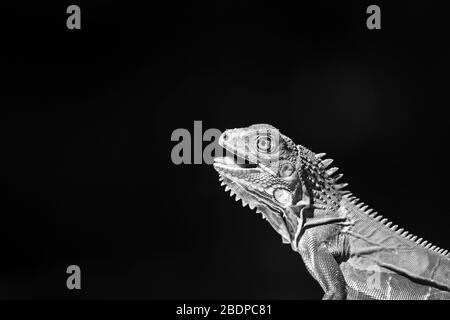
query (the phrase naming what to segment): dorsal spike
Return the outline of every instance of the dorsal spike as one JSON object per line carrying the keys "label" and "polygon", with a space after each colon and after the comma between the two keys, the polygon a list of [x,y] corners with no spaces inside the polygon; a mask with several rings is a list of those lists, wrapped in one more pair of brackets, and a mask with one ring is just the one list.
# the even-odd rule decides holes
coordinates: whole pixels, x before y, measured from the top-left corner
{"label": "dorsal spike", "polygon": [[381,223],[384,224],[389,220],[386,218],[385,218],[381,220]]}
{"label": "dorsal spike", "polygon": [[361,208],[360,209],[364,206],[364,202],[360,202],[359,204],[358,202],[357,208]]}
{"label": "dorsal spike", "polygon": [[336,167],[333,167],[329,169],[325,172],[330,176],[334,174],[332,173],[334,173],[340,168]]}
{"label": "dorsal spike", "polygon": [[403,237],[407,237],[409,233],[407,232],[409,231],[405,231],[401,234]]}
{"label": "dorsal spike", "polygon": [[326,168],[335,160],[331,159],[326,159],[322,161],[322,163],[324,167],[325,168]]}
{"label": "dorsal spike", "polygon": [[388,222],[386,225],[386,227],[390,227],[392,224],[392,222]]}
{"label": "dorsal spike", "polygon": [[396,231],[398,227],[398,225],[394,225],[391,229],[391,230]]}
{"label": "dorsal spike", "polygon": [[334,179],[335,182],[342,178],[343,176],[343,174],[341,173],[339,174],[337,174]]}
{"label": "dorsal spike", "polygon": [[344,183],[336,185],[335,184],[336,189],[342,189],[348,186],[348,183]]}
{"label": "dorsal spike", "polygon": [[415,242],[416,242],[418,237],[416,236],[414,236],[410,239]]}
{"label": "dorsal spike", "polygon": [[396,231],[398,234],[401,234],[404,230],[405,229],[401,228]]}
{"label": "dorsal spike", "polygon": [[318,157],[319,159],[325,156],[327,154],[325,153],[318,153],[315,155],[317,159]]}
{"label": "dorsal spike", "polygon": [[380,221],[383,217],[384,216],[380,215],[376,217],[375,220]]}

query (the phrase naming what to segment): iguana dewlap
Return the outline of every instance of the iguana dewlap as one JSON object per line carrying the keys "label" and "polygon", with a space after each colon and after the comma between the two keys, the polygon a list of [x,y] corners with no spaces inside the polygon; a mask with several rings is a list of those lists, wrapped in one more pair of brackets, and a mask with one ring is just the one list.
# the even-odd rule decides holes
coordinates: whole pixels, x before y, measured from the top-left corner
{"label": "iguana dewlap", "polygon": [[450,299],[450,256],[448,252],[412,235],[378,215],[344,189],[346,185],[337,182],[343,175],[336,174],[337,168],[329,168],[332,160],[323,158],[324,154],[316,154],[300,145],[296,145],[271,125],[259,124],[244,128],[227,130],[220,137],[219,144],[233,156],[216,158],[214,165],[226,190],[251,208],[257,210],[295,251],[300,254],[308,270],[324,290],[324,299]]}

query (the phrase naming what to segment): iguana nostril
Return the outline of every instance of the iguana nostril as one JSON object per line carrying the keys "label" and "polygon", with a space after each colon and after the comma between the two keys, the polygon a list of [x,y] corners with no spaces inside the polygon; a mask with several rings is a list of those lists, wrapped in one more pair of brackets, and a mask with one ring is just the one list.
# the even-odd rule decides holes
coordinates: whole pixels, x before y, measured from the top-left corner
{"label": "iguana nostril", "polygon": [[223,140],[226,141],[227,141],[229,137],[228,134],[225,133],[223,136]]}

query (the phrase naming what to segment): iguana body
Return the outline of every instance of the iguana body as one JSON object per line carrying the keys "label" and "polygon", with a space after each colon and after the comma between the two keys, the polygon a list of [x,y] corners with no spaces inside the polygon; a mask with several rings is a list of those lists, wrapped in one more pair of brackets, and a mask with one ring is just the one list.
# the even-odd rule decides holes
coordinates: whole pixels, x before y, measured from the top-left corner
{"label": "iguana body", "polygon": [[343,188],[347,185],[336,182],[342,176],[335,173],[337,168],[328,168],[332,160],[322,160],[324,154],[316,154],[300,145],[296,145],[272,126],[261,124],[243,128],[224,131],[218,143],[234,155],[235,159],[230,157],[216,158],[214,166],[226,188],[246,205],[257,209],[282,237],[284,243],[290,243],[293,250],[300,254],[309,272],[319,283],[325,292],[324,299],[450,299],[450,254],[400,229],[370,210]]}

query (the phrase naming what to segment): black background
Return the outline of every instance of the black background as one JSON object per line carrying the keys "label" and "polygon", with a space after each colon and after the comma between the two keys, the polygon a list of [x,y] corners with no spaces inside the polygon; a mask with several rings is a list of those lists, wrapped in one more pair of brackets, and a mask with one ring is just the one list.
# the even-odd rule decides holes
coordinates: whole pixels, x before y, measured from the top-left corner
{"label": "black background", "polygon": [[[153,4],[101,1],[50,4],[3,1],[0,20],[1,52],[0,140],[2,165],[0,172],[0,298],[269,299],[318,299],[323,295],[319,286],[308,274],[299,255],[292,251],[260,216],[232,200],[218,183],[217,174],[210,165],[174,165],[171,160],[171,134],[177,127],[193,131],[194,120],[202,120],[204,130],[234,128],[262,122],[274,125],[295,141],[317,152],[326,152],[341,169],[354,194],[395,223],[443,248],[450,248],[448,194],[447,121],[449,60],[448,36],[445,10],[436,3],[399,1],[394,4],[381,3],[382,29],[371,31],[366,28],[366,8],[372,2],[356,1],[288,5],[241,2],[209,2]],[[66,268],[75,263],[82,269],[82,291],[66,290]],[[66,29],[66,7],[71,4],[81,5],[82,30]]]}

